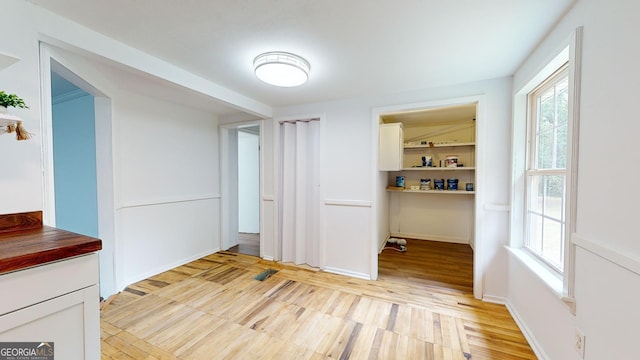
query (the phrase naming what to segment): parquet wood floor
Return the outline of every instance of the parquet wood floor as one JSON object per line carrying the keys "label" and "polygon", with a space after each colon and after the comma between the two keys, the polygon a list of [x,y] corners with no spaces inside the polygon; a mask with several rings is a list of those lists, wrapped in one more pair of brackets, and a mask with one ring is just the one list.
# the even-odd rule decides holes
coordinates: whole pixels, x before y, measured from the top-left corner
{"label": "parquet wood floor", "polygon": [[[101,310],[102,359],[421,359],[535,359],[533,352],[504,306],[478,301],[471,294],[470,248],[452,246],[449,252],[439,243],[409,241],[406,254],[385,250],[380,256],[380,281],[368,281],[266,261],[255,257],[227,252],[216,253],[132,285],[116,296]],[[253,278],[267,268],[280,270],[262,282]],[[422,267],[431,270],[447,267],[452,271],[421,271]]]}

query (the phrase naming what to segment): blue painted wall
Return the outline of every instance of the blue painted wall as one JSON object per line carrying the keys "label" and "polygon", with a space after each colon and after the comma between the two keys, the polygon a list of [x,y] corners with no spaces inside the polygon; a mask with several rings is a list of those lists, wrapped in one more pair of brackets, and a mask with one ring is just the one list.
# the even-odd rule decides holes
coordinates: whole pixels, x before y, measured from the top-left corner
{"label": "blue painted wall", "polygon": [[76,88],[69,100],[62,101],[58,99],[64,96],[53,96],[53,143],[55,191],[56,227],[94,237],[98,236],[96,160],[94,96]]}

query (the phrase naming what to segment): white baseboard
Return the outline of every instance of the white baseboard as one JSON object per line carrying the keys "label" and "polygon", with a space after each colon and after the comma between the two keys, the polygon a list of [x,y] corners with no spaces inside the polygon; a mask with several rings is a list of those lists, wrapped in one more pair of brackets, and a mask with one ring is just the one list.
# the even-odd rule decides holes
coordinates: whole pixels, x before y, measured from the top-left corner
{"label": "white baseboard", "polygon": [[400,238],[405,238],[423,240],[428,240],[433,241],[453,243],[464,244],[468,244],[471,242],[467,239],[451,237],[439,236],[420,234],[405,233],[399,232],[397,233],[391,233],[390,236]]}
{"label": "white baseboard", "polygon": [[503,297],[499,296],[488,295],[484,294],[482,298],[482,301],[492,303],[503,305],[506,305],[507,301],[507,299]]}
{"label": "white baseboard", "polygon": [[388,234],[387,235],[385,239],[379,246],[378,254],[381,254],[385,246],[387,241],[388,241],[391,236],[392,235]]}
{"label": "white baseboard", "polygon": [[342,269],[329,267],[325,267],[323,270],[327,272],[351,277],[358,278],[366,280],[371,280],[369,274],[360,273]]}
{"label": "white baseboard", "polygon": [[184,259],[176,261],[171,263],[146,272],[127,279],[125,281],[123,286],[119,286],[116,291],[122,291],[128,286],[137,282],[151,277],[161,273],[183,265],[201,258],[206,256],[220,251],[220,248],[215,249],[207,250]]}
{"label": "white baseboard", "polygon": [[275,261],[273,257],[271,256],[263,256],[262,259],[268,261]]}
{"label": "white baseboard", "polygon": [[517,311],[508,299],[505,304],[507,309],[513,318],[531,347],[538,359],[543,360],[548,360],[549,358],[546,354],[543,349],[537,341],[530,330],[522,319]]}

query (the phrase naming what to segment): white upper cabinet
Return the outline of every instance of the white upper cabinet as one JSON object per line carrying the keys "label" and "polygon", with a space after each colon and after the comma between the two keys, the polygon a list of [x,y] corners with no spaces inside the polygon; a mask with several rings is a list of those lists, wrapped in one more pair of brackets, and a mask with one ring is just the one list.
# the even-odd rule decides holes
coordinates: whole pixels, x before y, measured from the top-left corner
{"label": "white upper cabinet", "polygon": [[404,146],[403,142],[404,140],[403,127],[402,123],[391,123],[387,124],[379,124],[379,171],[397,171],[401,170],[403,163]]}

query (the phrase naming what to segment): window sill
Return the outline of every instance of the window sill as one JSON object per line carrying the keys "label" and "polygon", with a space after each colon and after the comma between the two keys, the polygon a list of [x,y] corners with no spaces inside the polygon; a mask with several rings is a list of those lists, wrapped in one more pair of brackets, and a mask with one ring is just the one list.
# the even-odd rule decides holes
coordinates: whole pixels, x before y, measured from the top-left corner
{"label": "window sill", "polygon": [[575,300],[564,295],[563,280],[557,274],[548,268],[526,251],[520,248],[505,246],[507,250],[536,276],[540,279],[543,284],[560,300],[564,302],[571,310],[572,313],[575,313]]}

